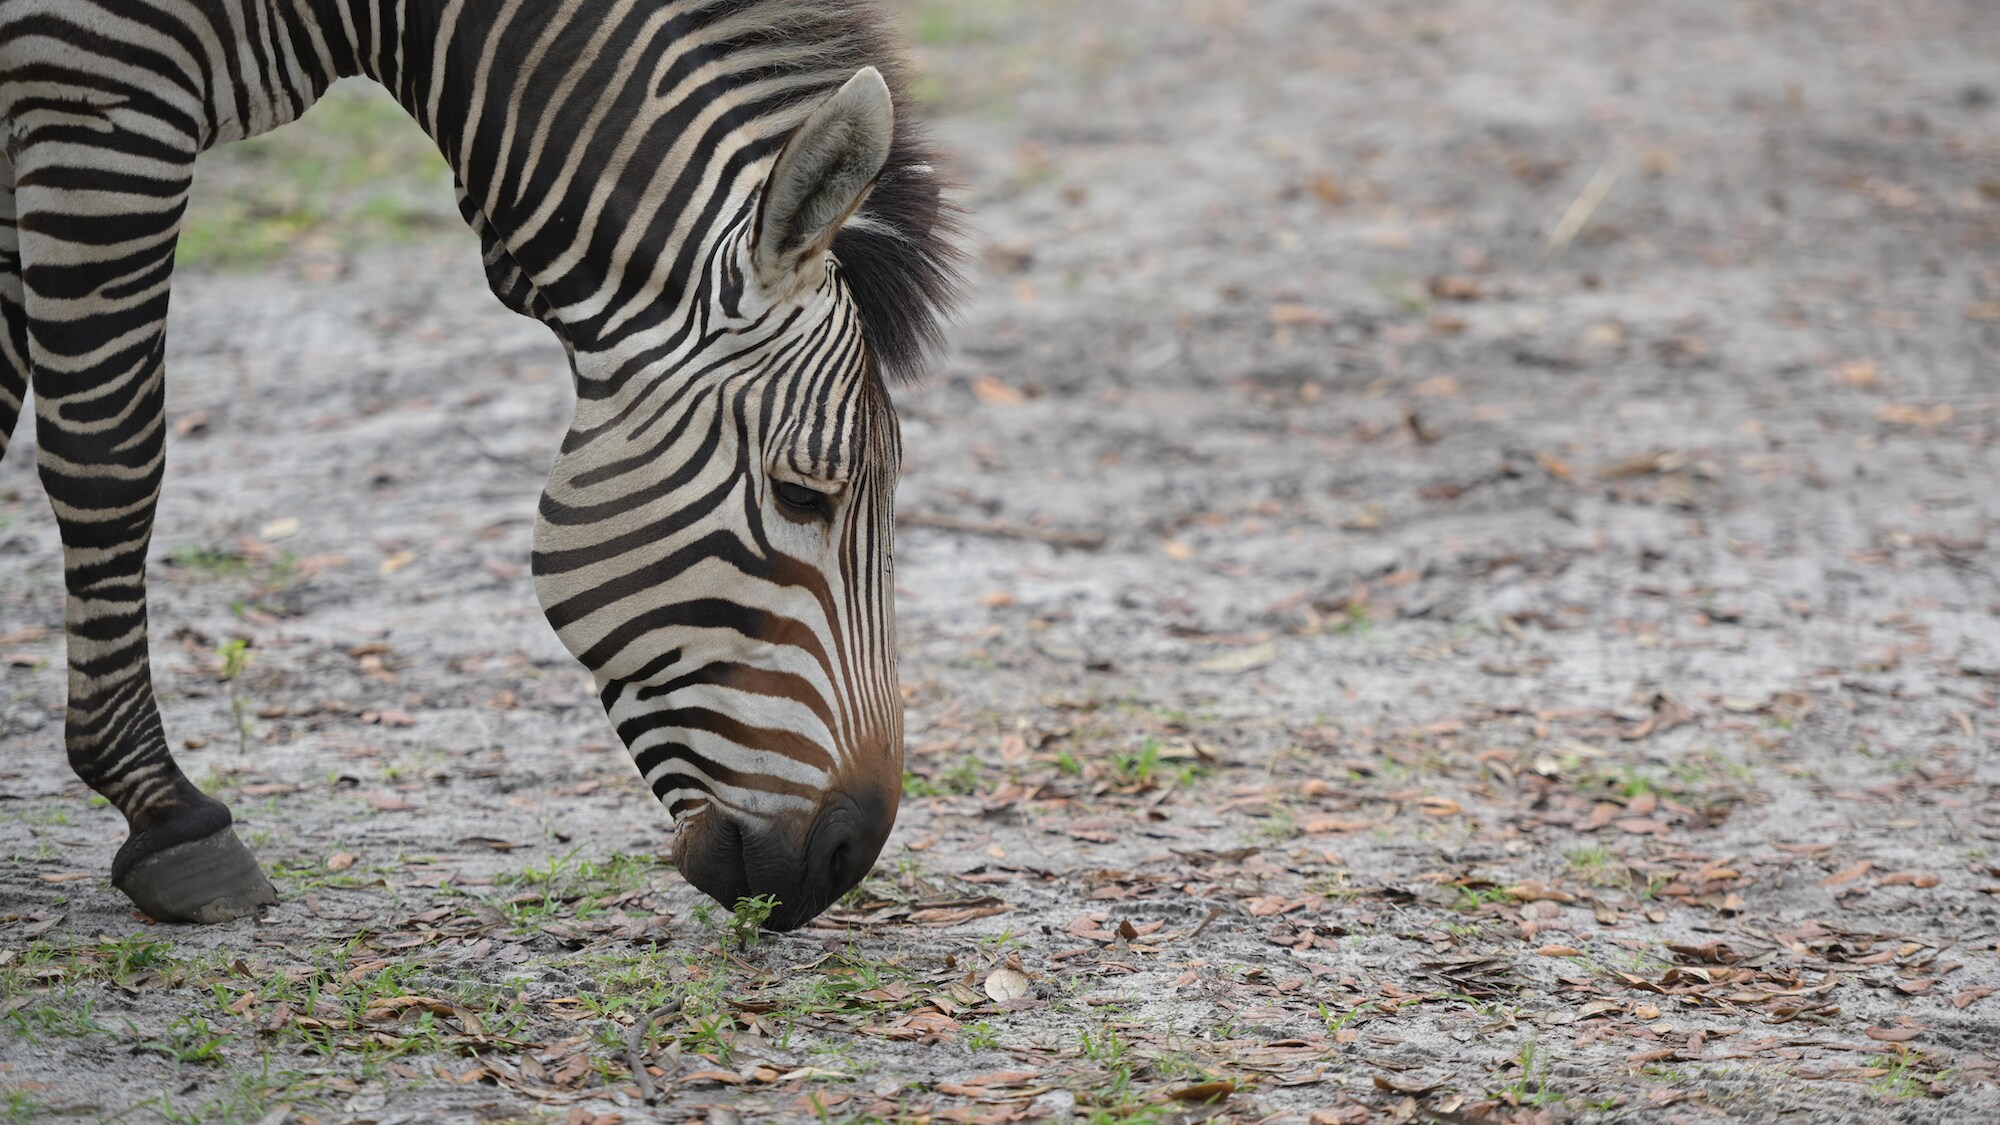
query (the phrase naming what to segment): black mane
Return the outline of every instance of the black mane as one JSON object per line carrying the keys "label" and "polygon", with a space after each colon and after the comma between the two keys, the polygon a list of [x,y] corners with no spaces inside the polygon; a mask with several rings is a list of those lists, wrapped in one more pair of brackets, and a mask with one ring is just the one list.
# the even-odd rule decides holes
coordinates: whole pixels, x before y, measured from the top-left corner
{"label": "black mane", "polygon": [[861,67],[875,65],[887,80],[897,112],[889,161],[866,200],[834,238],[831,248],[859,311],[866,341],[881,376],[896,384],[919,380],[943,342],[948,319],[964,294],[962,234],[957,209],[942,196],[949,182],[941,175],[939,154],[914,116],[905,63],[888,19],[874,0],[747,0],[737,12],[769,18],[765,37],[814,44],[809,67],[828,73],[833,85],[808,91],[801,99],[816,102]]}

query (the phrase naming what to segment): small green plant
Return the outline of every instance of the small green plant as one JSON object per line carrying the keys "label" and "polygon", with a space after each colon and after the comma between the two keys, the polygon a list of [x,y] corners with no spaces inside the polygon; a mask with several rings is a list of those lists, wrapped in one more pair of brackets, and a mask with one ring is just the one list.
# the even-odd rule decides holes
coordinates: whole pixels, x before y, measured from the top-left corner
{"label": "small green plant", "polygon": [[967,1047],[974,1050],[996,1048],[999,1042],[997,1031],[988,1021],[982,1020],[964,1028],[964,1041]]}
{"label": "small green plant", "polygon": [[1635,875],[1627,864],[1611,849],[1601,844],[1573,849],[1566,854],[1565,859],[1575,876],[1591,886],[1624,887],[1635,881]]}
{"label": "small green plant", "polygon": [[0,1122],[23,1125],[29,1125],[46,1120],[51,1114],[50,1107],[36,1099],[26,1091],[18,1090],[0,1091]]}
{"label": "small green plant", "polygon": [[1899,1100],[1927,1096],[1933,1083],[1944,1078],[1950,1070],[1926,1072],[1924,1064],[1929,1061],[1922,1052],[1905,1046],[1889,1059],[1886,1073],[1875,1078],[1869,1085],[1869,1090],[1881,1098]]}
{"label": "small green plant", "polygon": [[906,796],[918,798],[948,795],[971,795],[979,790],[981,777],[979,760],[967,754],[943,772],[928,776],[906,771],[904,778],[904,792]]}
{"label": "small green plant", "polygon": [[1368,1005],[1356,1005],[1335,1019],[1331,1009],[1324,1003],[1319,1003],[1318,1012],[1327,1034],[1331,1038],[1362,1016]]}
{"label": "small green plant", "polygon": [[760,938],[763,925],[781,903],[773,896],[761,895],[753,897],[740,898],[733,909],[727,928],[729,937],[740,949],[748,949],[754,946]]}
{"label": "small green plant", "polygon": [[226,683],[234,717],[239,754],[247,755],[247,740],[250,730],[248,703],[241,692],[240,681],[249,664],[250,652],[248,641],[240,638],[231,638],[218,647],[217,654],[220,660],[220,677]]}
{"label": "small green plant", "polygon": [[1481,887],[1459,886],[1459,899],[1452,904],[1452,909],[1464,911],[1475,911],[1488,904],[1512,905],[1518,901],[1518,897],[1511,891],[1503,887]]}
{"label": "small green plant", "polygon": [[207,578],[219,578],[235,576],[246,572],[248,564],[242,555],[224,549],[190,546],[179,547],[170,556],[173,566]]}
{"label": "small green plant", "polygon": [[1364,636],[1371,629],[1372,623],[1366,603],[1361,601],[1351,601],[1346,607],[1343,618],[1332,628],[1336,635],[1351,636]]}
{"label": "small green plant", "polygon": [[131,1048],[136,1052],[153,1052],[184,1064],[211,1065],[222,1061],[222,1045],[230,1038],[230,1033],[212,1028],[205,1018],[190,1012],[169,1024],[159,1036],[143,1039]]}
{"label": "small green plant", "polygon": [[1534,1039],[1530,1038],[1523,1042],[1516,1056],[1505,1066],[1512,1069],[1514,1075],[1496,1091],[1494,1096],[1513,1105],[1538,1107],[1560,1103],[1566,1099],[1549,1087],[1546,1080],[1547,1062],[1541,1057]]}
{"label": "small green plant", "polygon": [[95,1018],[95,1001],[72,986],[57,994],[51,993],[44,1001],[16,1008],[5,1015],[6,1025],[16,1034],[27,1038],[74,1037],[106,1033],[111,1030]]}

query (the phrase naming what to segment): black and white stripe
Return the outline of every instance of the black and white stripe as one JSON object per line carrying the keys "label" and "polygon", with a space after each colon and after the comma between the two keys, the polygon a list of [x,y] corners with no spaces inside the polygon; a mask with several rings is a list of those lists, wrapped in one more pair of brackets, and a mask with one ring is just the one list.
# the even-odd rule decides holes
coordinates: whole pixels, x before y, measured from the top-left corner
{"label": "black and white stripe", "polygon": [[901,784],[901,705],[896,683],[891,546],[899,440],[886,385],[919,371],[957,287],[953,233],[926,145],[892,103],[897,61],[869,4],[804,0],[0,0],[0,454],[33,379],[41,468],[64,540],[71,701],[66,739],[74,768],[132,823],[113,878],[160,917],[228,918],[268,899],[269,889],[229,830],[228,810],[191,786],[169,755],[147,671],[144,563],[163,468],[162,353],[173,252],[196,152],[292,121],[338,76],[367,75],[385,85],[435,139],[453,169],[496,296],[554,329],[573,359],[578,407],[543,496],[535,538],[535,585],[551,624],[597,679],[607,711],[650,785],[682,825],[676,853],[685,875],[721,900],[769,892],[784,902],[772,923],[798,925],[860,878],[885,839]]}

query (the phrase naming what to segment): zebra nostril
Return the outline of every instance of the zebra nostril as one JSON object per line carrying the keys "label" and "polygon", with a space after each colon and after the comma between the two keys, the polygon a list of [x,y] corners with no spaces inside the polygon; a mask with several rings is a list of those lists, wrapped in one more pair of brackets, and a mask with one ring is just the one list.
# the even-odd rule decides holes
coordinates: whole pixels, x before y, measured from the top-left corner
{"label": "zebra nostril", "polygon": [[843,836],[840,841],[829,853],[826,874],[829,884],[838,886],[842,883],[851,850],[851,838]]}

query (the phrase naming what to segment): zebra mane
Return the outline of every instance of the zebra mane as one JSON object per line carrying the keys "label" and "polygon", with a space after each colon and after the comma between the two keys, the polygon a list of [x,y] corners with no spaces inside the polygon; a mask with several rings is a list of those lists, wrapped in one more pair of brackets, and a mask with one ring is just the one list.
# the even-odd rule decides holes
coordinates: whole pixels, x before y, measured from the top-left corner
{"label": "zebra mane", "polygon": [[766,58],[785,58],[777,67],[825,73],[828,83],[799,86],[798,109],[807,110],[862,66],[875,65],[887,80],[897,112],[890,156],[871,193],[833,239],[832,250],[859,311],[863,333],[880,374],[892,383],[907,384],[920,380],[943,343],[946,325],[965,292],[963,233],[958,209],[943,197],[950,182],[939,173],[940,155],[912,113],[906,64],[889,20],[873,0],[710,0],[728,13],[722,18],[757,28],[748,37]]}

